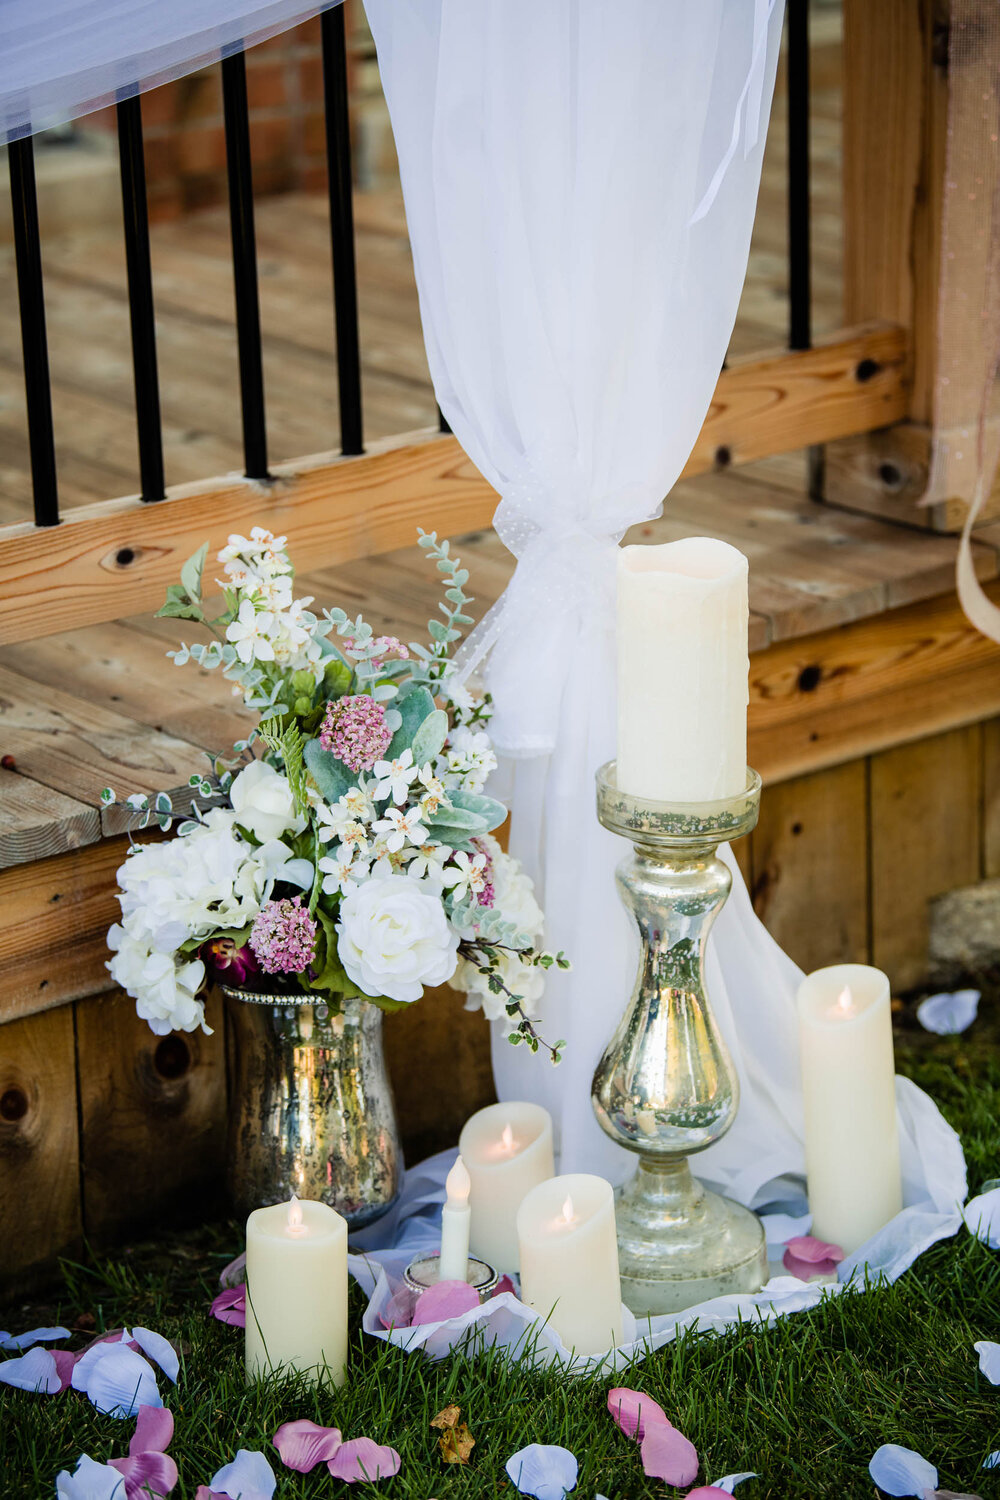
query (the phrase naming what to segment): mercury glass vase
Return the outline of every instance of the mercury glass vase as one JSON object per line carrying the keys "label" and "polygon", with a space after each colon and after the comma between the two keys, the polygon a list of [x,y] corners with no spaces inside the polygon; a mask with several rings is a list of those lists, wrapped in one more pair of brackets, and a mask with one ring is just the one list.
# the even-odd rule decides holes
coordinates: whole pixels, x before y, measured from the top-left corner
{"label": "mercury glass vase", "polygon": [[261,1206],[297,1197],[325,1202],[342,1214],[352,1232],[376,1220],[388,1211],[399,1194],[402,1156],[392,1090],[385,1065],[382,1041],[382,1010],[365,1000],[353,997],[305,1000],[297,996],[266,994],[222,986],[227,999],[230,1107],[227,1184],[234,1207],[241,1215]]}
{"label": "mercury glass vase", "polygon": [[635,846],[616,871],[619,894],[637,924],[643,950],[630,1001],[594,1075],[592,1101],[599,1124],[612,1140],[639,1155],[638,1171],[620,1193],[616,1211],[623,1301],[637,1315],[671,1313],[724,1293],[757,1291],[766,1277],[767,1263],[763,1226],[750,1210],[705,1188],[691,1173],[687,1158],[718,1141],[733,1124],[739,1104],[739,1080],[711,1007],[703,968],[708,931],[731,890],[731,871],[717,856],[718,845],[749,832],[756,823],[761,779],[749,770],[745,790],[732,798],[701,804],[666,804],[636,797],[617,789],[614,762],[597,772],[598,815],[604,827],[629,839]]}

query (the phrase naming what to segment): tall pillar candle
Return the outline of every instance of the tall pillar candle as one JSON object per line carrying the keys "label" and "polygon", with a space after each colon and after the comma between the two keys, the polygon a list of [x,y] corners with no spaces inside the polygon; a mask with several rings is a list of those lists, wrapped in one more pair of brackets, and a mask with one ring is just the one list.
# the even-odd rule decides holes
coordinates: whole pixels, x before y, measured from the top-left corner
{"label": "tall pillar candle", "polygon": [[902,1209],[902,1200],[889,983],[882,971],[863,965],[846,964],[823,968],[809,975],[799,987],[798,1000],[808,1194],[815,1237],[838,1244],[850,1255]]}
{"label": "tall pillar candle", "polygon": [[746,788],[746,730],[748,699],[748,565],[746,557],[730,544],[713,538],[691,537],[660,545],[630,545],[620,549],[618,563],[618,713],[617,784],[622,791],[654,801],[699,803],[738,795]]}
{"label": "tall pillar candle", "polygon": [[613,1189],[605,1179],[584,1173],[554,1177],[530,1190],[516,1214],[521,1266],[521,1300],[547,1319],[566,1347],[582,1354],[595,1354],[621,1345],[623,1338],[621,1292]]}
{"label": "tall pillar candle", "polygon": [[347,1308],[347,1222],[336,1211],[322,1202],[295,1199],[252,1211],[247,1222],[246,1257],[246,1370],[252,1380],[282,1367],[306,1373],[315,1384],[328,1376],[337,1385],[343,1384],[346,1371],[348,1335]]}
{"label": "tall pillar candle", "polygon": [[459,1150],[470,1176],[471,1252],[501,1272],[518,1271],[519,1261],[516,1215],[522,1201],[531,1188],[555,1175],[551,1114],[541,1106],[526,1102],[508,1102],[485,1107],[469,1118],[460,1135]]}

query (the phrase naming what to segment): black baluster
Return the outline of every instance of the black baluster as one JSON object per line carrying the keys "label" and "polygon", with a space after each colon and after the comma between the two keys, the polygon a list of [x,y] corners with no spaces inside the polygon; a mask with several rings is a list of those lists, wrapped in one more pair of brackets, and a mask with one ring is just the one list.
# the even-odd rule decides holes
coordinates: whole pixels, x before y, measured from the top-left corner
{"label": "black baluster", "polygon": [[810,187],[809,149],[810,135],[809,33],[808,0],[788,0],[787,73],[789,295],[789,345],[792,350],[811,347]]}
{"label": "black baluster", "polygon": [[164,471],[146,184],[140,99],[137,93],[117,103],[117,117],[137,427],[141,497],[145,502],[165,498]]}
{"label": "black baluster", "polygon": [[265,479],[268,475],[261,337],[245,56],[241,50],[225,58],[221,63],[224,111],[241,393],[245,472],[248,478]]}
{"label": "black baluster", "polygon": [[338,5],[321,13],[321,23],[327,152],[341,435],[341,447],[344,454],[363,453],[362,397],[351,173],[351,154],[344,5]]}
{"label": "black baluster", "polygon": [[37,203],[32,139],[27,137],[9,142],[8,153],[26,397],[35,522],[37,526],[51,526],[59,523],[58,497]]}

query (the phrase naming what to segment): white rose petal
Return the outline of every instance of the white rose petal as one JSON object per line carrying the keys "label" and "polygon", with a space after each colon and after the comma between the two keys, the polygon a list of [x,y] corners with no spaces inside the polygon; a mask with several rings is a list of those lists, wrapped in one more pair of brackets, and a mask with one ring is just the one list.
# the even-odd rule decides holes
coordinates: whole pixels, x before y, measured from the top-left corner
{"label": "white rose petal", "polygon": [[440,899],[404,875],[387,875],[349,891],[340,905],[338,925],[338,955],[352,981],[371,997],[383,996],[406,1003],[420,999],[424,987],[446,983],[455,970],[458,936],[447,921]]}
{"label": "white rose petal", "polygon": [[255,760],[236,776],[230,788],[230,800],[239,824],[263,843],[278,838],[287,831],[300,832],[305,825],[305,821],[296,811],[294,799],[287,778],[263,760]]}

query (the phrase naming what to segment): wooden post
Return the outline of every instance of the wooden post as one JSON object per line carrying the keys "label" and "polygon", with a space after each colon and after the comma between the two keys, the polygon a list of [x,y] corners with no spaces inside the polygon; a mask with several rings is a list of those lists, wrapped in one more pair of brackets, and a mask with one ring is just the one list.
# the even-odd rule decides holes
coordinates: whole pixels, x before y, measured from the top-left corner
{"label": "wooden post", "polygon": [[[949,0],[844,0],[843,145],[844,321],[887,319],[909,330],[908,415],[905,422],[828,444],[817,498],[858,511],[942,531],[960,530],[969,496],[957,494],[923,506],[931,463],[939,336],[938,321],[949,96]],[[983,509],[982,519],[1000,513],[1000,494]]]}

